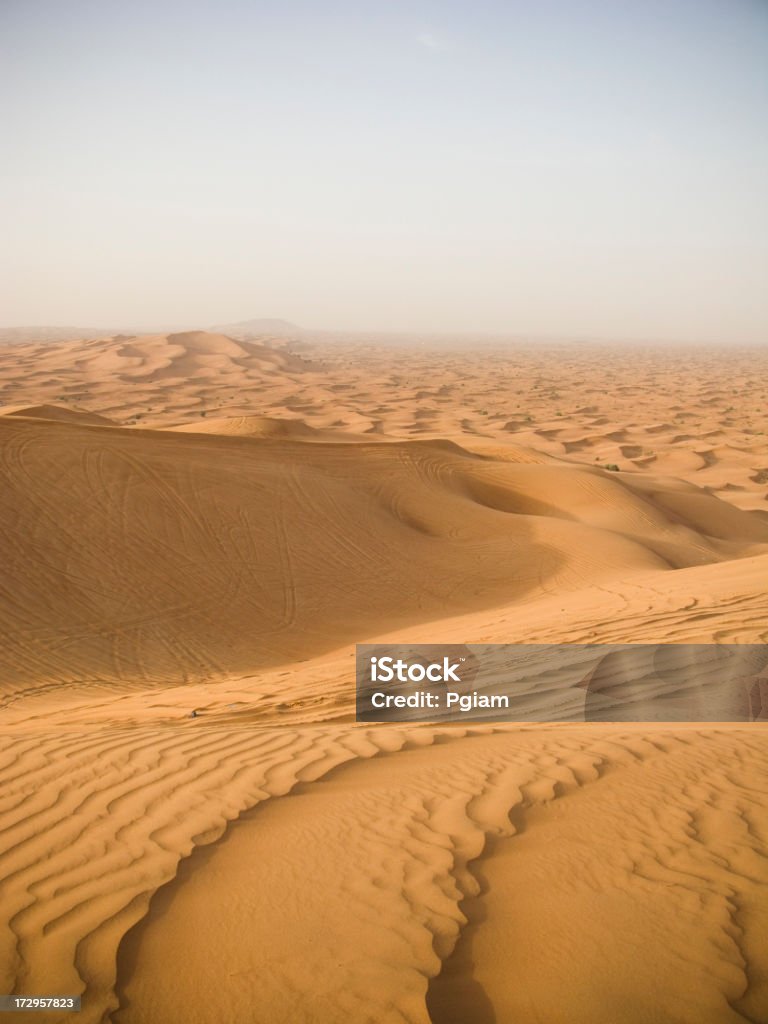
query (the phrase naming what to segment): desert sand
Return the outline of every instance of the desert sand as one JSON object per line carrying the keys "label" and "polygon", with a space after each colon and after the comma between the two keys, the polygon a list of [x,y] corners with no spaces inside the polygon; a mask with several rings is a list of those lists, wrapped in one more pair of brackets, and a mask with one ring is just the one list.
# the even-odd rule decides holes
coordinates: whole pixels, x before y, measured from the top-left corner
{"label": "desert sand", "polygon": [[764,723],[357,726],[354,721],[355,642],[768,642],[768,350],[552,343],[476,346],[337,340],[237,339],[209,332],[13,344],[0,348],[0,551],[0,993],[82,995],[82,1013],[35,1018],[121,1024],[407,1022],[443,1024],[688,1024],[768,1021],[768,748]]}

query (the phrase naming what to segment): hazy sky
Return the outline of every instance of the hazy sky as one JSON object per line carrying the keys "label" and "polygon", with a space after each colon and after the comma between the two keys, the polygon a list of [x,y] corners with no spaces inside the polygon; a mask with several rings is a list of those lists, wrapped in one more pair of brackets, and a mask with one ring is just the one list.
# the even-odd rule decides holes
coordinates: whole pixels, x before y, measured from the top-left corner
{"label": "hazy sky", "polygon": [[106,326],[202,325],[257,316],[284,317],[310,327],[468,331],[718,340],[768,340],[768,0],[377,0],[150,0],[0,0],[0,99],[3,244],[0,271],[0,324],[67,324]]}

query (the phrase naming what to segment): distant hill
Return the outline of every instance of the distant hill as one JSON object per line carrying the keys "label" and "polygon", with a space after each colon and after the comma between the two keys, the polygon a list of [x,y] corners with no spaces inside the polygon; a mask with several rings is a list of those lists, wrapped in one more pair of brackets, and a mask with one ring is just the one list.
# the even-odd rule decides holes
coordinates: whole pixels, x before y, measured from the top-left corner
{"label": "distant hill", "polygon": [[212,326],[209,331],[241,339],[259,337],[292,340],[301,338],[305,333],[304,329],[286,320],[274,318],[256,318],[238,322]]}

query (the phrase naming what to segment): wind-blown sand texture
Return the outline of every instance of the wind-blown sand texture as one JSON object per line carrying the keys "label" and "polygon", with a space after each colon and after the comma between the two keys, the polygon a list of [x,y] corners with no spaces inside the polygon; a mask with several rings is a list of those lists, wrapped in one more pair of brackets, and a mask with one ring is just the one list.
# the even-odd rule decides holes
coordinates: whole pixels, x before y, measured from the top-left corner
{"label": "wind-blown sand texture", "polygon": [[764,725],[355,726],[354,642],[763,642],[768,640],[767,352],[547,345],[470,353],[459,349],[305,343],[298,349],[189,331],[178,335],[19,345],[0,349],[0,551],[0,992],[83,995],[79,1022],[392,1023],[768,1022],[768,750]]}

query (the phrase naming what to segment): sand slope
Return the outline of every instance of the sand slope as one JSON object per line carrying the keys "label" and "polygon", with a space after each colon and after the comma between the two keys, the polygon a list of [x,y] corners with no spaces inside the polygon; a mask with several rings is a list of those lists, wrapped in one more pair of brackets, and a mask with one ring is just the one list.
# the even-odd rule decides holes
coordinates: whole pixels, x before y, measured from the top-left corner
{"label": "sand slope", "polygon": [[768,523],[687,485],[644,480],[551,461],[517,463],[478,456],[445,441],[331,445],[113,428],[0,416],[0,446],[5,484],[0,526],[3,532],[2,693],[58,682],[183,682],[247,672],[400,626],[493,605],[581,589],[589,584],[636,573],[727,561],[768,550]]}

